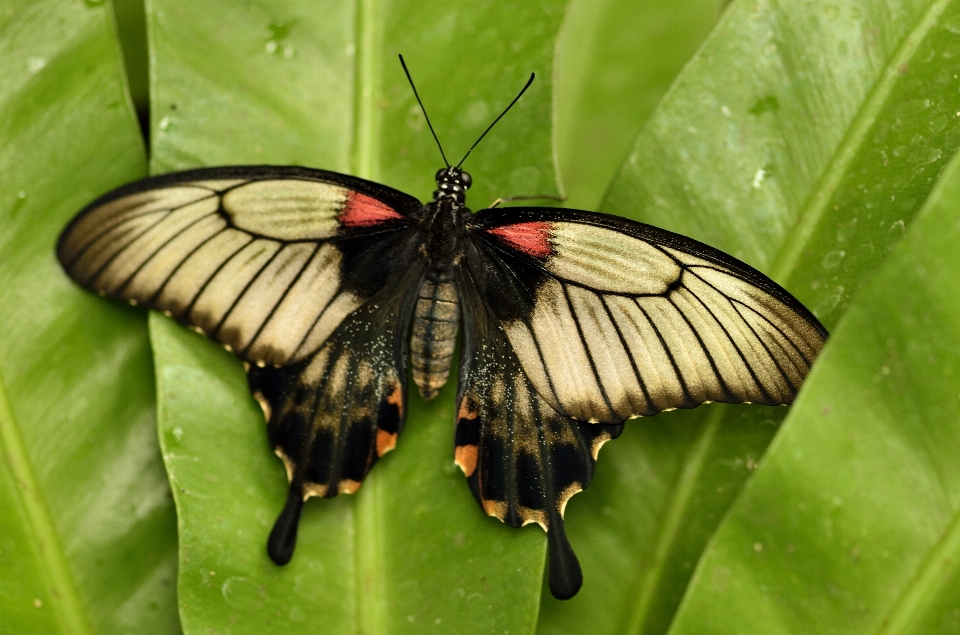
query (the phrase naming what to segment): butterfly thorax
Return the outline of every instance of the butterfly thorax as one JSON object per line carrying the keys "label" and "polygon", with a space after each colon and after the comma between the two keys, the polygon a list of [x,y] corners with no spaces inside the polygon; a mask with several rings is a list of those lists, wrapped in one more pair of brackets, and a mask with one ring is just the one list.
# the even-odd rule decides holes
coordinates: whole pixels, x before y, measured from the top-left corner
{"label": "butterfly thorax", "polygon": [[433,201],[424,206],[423,227],[424,242],[423,249],[429,265],[420,287],[414,311],[410,345],[412,373],[421,395],[426,399],[433,398],[447,381],[451,367],[458,329],[460,313],[460,300],[454,280],[454,267],[459,256],[467,219],[471,213],[465,206],[465,194],[471,183],[470,175],[457,168],[447,168],[439,171],[436,176],[437,186]]}
{"label": "butterfly thorax", "polygon": [[453,263],[457,258],[461,248],[461,240],[466,231],[466,225],[467,217],[472,214],[469,209],[459,204],[453,198],[442,198],[426,204],[422,228],[424,238],[423,251],[430,266],[442,266]]}
{"label": "butterfly thorax", "polygon": [[442,266],[450,263],[456,258],[461,237],[465,231],[466,219],[472,213],[465,206],[466,191],[472,183],[471,175],[455,167],[448,167],[437,172],[436,177],[437,189],[433,194],[433,200],[424,207],[423,229],[426,235],[425,254],[431,263]]}

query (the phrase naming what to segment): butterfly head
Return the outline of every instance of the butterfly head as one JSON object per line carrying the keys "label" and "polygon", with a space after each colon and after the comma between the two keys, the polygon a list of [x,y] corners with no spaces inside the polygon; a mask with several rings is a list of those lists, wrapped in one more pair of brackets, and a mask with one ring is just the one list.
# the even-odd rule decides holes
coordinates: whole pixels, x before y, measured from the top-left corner
{"label": "butterfly head", "polygon": [[439,169],[435,177],[437,185],[437,189],[433,194],[434,201],[439,201],[445,199],[451,200],[455,203],[455,207],[462,207],[465,203],[466,192],[472,184],[472,178],[469,174],[457,166]]}

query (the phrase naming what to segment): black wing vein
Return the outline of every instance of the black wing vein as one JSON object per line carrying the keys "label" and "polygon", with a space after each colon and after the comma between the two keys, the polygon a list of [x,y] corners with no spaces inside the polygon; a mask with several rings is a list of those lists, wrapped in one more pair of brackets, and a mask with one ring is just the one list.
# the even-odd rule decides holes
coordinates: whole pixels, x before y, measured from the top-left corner
{"label": "black wing vein", "polygon": [[193,228],[199,223],[216,215],[216,211],[202,215],[195,219],[180,229],[165,240],[136,267],[116,289],[115,294],[122,295],[126,288],[135,277],[165,248],[171,245],[172,242],[182,237],[184,233]]}
{"label": "black wing vein", "polygon": [[[759,390],[765,398],[772,401],[772,397],[758,377],[753,367],[748,361],[746,356],[730,333],[723,321],[719,319],[711,308],[699,295],[688,288],[684,287],[696,300],[710,316],[723,333],[726,338],[738,355]],[[700,279],[694,272],[690,271],[691,274]],[[720,294],[726,299],[726,295]]]}
{"label": "black wing vein", "polygon": [[284,301],[292,289],[300,279],[320,249],[322,243],[316,243],[312,252],[305,259],[299,270],[287,285],[284,291],[274,303],[272,309],[267,313],[266,317],[252,335],[246,347],[244,348],[243,354],[250,350],[254,345],[266,326],[275,315],[277,309]]}
{"label": "black wing vein", "polygon": [[[634,375],[643,394],[645,401],[652,410],[654,404],[645,381],[642,376],[637,366],[634,356],[628,354],[627,357],[631,365]],[[605,297],[601,294],[600,299],[601,305],[606,313],[618,336],[621,345],[624,351],[629,351],[629,347],[623,334],[621,327],[612,315]]]}
{"label": "black wing vein", "polygon": [[635,300],[636,305],[655,333],[657,334],[658,340],[669,360],[679,383],[684,396],[684,404],[693,403],[692,395],[671,349],[667,344],[661,332],[639,301]]}
{"label": "black wing vein", "polygon": [[565,286],[560,282],[560,287],[562,291],[573,321],[576,327],[578,337],[585,353],[595,380],[602,398],[611,414],[616,411],[607,393],[597,368],[596,361],[589,345],[584,336],[583,327],[580,321],[577,311]]}
{"label": "black wing vein", "polygon": [[248,247],[257,240],[253,238],[249,238],[247,242],[240,246],[231,254],[227,257],[216,267],[208,278],[198,287],[197,291],[183,310],[182,314],[184,319],[188,319],[196,305],[198,300],[208,288],[210,284],[227,265],[229,263]]}
{"label": "black wing vein", "polygon": [[[217,324],[211,331],[211,336],[216,337],[238,304],[257,279],[274,261],[284,250],[284,246],[282,244],[260,267],[255,274],[248,276],[248,279],[243,288],[235,297],[231,303],[229,308],[224,313]],[[267,321],[265,320],[261,323],[261,327]]]}

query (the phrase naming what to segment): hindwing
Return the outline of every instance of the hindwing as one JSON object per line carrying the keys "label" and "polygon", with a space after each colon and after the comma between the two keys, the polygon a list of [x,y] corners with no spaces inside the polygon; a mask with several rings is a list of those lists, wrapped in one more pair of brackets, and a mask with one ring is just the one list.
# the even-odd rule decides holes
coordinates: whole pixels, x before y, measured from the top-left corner
{"label": "hindwing", "polygon": [[541,397],[523,370],[515,352],[500,328],[486,299],[481,296],[468,268],[464,273],[464,342],[461,355],[454,459],[465,475],[475,497],[485,512],[514,528],[535,522],[548,532],[550,558],[549,575],[551,592],[558,598],[571,598],[581,586],[582,576],[578,561],[567,540],[563,525],[564,508],[569,498],[590,485],[599,448],[622,432],[623,424],[604,425],[581,422],[560,413]]}
{"label": "hindwing", "polygon": [[311,496],[329,497],[356,491],[375,462],[395,447],[406,415],[408,340],[416,288],[423,276],[422,260],[416,258],[415,242],[406,242],[406,251],[395,250],[391,255],[399,265],[387,286],[353,313],[346,317],[315,353],[294,365],[281,368],[250,367],[248,376],[252,392],[264,408],[271,443],[286,466],[290,486],[287,502],[269,538],[268,552],[277,563],[287,563],[294,550],[297,526],[303,502]]}

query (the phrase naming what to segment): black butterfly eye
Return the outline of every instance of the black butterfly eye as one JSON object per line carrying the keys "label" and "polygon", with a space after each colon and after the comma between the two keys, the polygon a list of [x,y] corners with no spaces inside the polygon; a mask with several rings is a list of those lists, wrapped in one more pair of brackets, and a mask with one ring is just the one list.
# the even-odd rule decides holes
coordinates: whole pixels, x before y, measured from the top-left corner
{"label": "black butterfly eye", "polygon": [[469,189],[472,184],[472,178],[469,174],[465,172],[461,172],[460,177],[461,182],[464,188],[465,189]]}
{"label": "black butterfly eye", "polygon": [[444,176],[448,169],[449,168],[440,168],[436,173],[435,177],[435,181],[439,184],[439,183]]}

